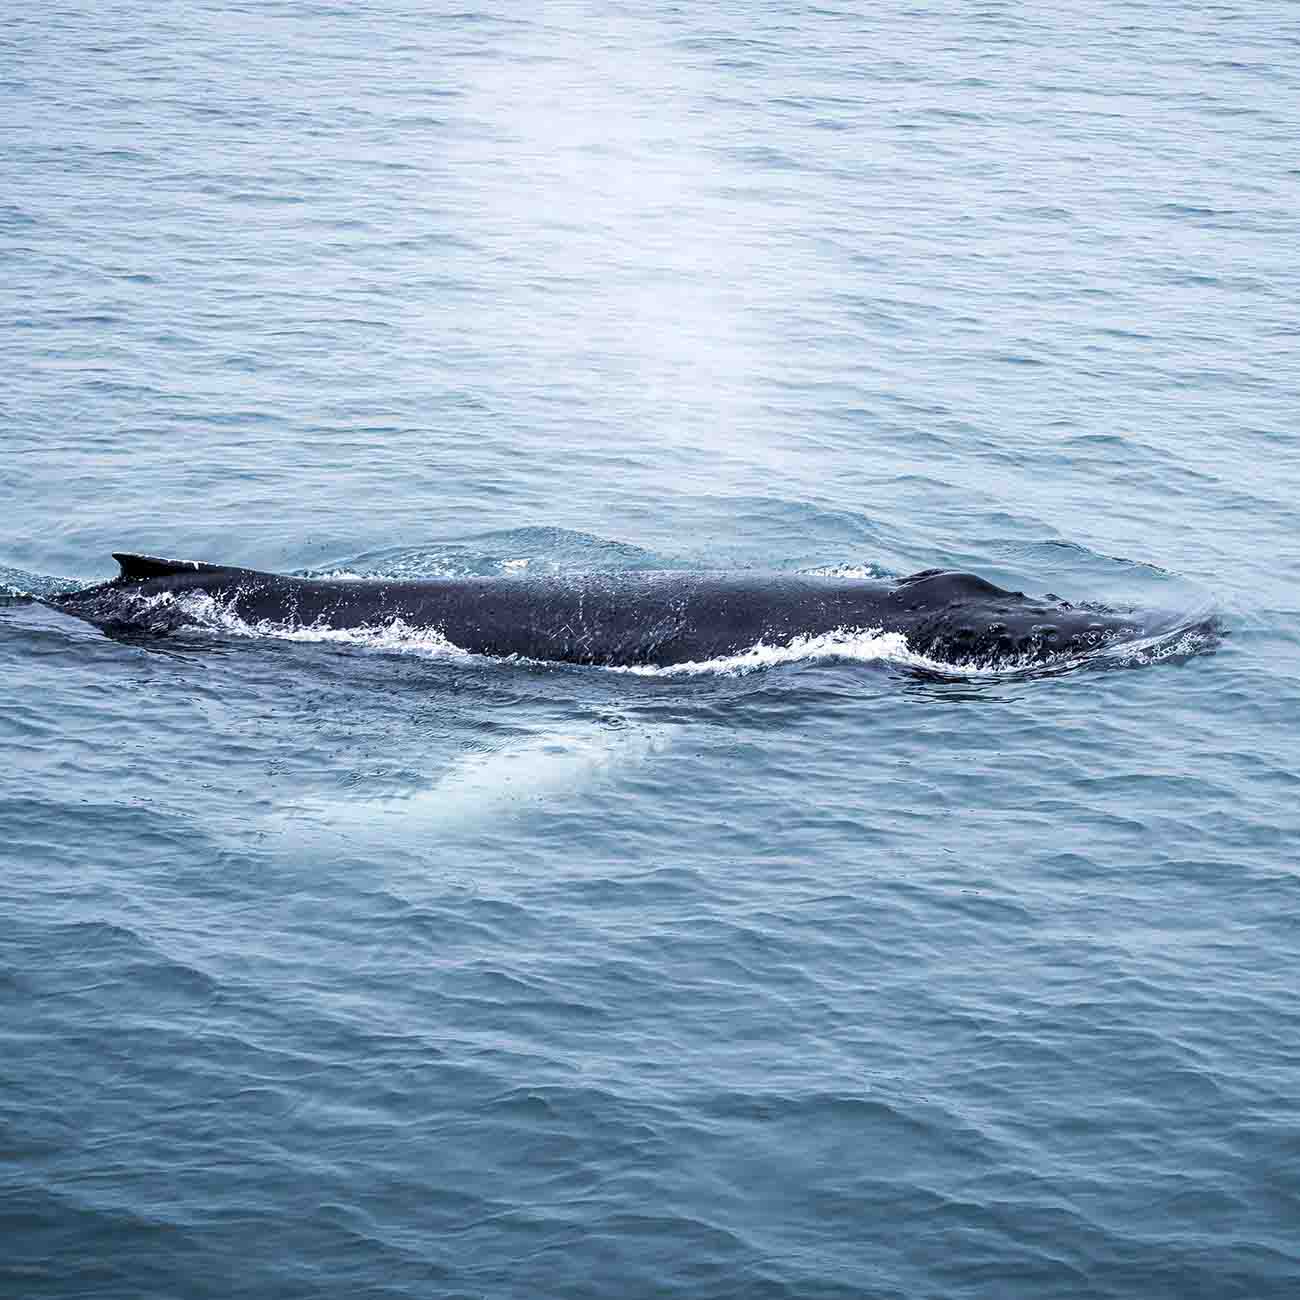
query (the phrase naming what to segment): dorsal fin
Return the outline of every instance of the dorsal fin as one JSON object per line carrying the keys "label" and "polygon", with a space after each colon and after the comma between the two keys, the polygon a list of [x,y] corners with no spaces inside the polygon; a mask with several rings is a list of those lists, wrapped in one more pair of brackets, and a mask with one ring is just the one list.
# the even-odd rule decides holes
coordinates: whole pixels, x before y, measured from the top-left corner
{"label": "dorsal fin", "polygon": [[139,580],[195,572],[218,572],[223,566],[194,561],[178,560],[128,553],[112,553],[120,568],[120,580]]}
{"label": "dorsal fin", "polygon": [[968,597],[983,596],[1023,596],[1023,592],[1010,592],[976,575],[956,570],[942,569],[927,569],[897,580],[898,588],[908,588],[928,583],[954,596]]}

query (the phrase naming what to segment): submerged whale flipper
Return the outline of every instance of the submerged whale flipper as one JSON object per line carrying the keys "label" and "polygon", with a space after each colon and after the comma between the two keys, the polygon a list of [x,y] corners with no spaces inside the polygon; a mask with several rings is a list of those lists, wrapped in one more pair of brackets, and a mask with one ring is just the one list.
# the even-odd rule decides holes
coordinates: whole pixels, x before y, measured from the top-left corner
{"label": "submerged whale flipper", "polygon": [[130,553],[112,553],[120,568],[119,581],[142,581],[147,579],[192,573],[215,573],[223,571],[223,566],[193,561],[171,559]]}

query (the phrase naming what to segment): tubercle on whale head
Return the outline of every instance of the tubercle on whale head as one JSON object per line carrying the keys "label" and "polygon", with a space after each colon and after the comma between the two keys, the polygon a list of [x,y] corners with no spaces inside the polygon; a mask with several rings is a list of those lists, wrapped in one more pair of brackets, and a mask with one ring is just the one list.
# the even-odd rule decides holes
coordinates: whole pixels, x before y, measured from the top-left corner
{"label": "tubercle on whale head", "polygon": [[999,598],[988,602],[982,598],[950,600],[936,607],[921,607],[920,615],[905,632],[909,648],[932,659],[964,665],[1028,665],[1093,653],[1107,646],[1143,636],[1142,621],[1116,610],[1078,610],[1059,601],[1053,604],[999,591]]}

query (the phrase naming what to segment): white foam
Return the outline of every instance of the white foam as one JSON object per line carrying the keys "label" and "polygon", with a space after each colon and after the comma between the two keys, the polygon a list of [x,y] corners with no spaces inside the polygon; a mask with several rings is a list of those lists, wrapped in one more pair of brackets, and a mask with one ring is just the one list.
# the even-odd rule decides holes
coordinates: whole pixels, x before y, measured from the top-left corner
{"label": "white foam", "polygon": [[268,620],[246,621],[225,603],[204,592],[187,592],[179,594],[168,593],[136,598],[142,611],[175,606],[185,620],[177,630],[184,632],[210,633],[216,631],[231,636],[250,639],[263,638],[301,642],[318,642],[362,647],[387,652],[419,653],[430,656],[468,657],[468,652],[455,645],[437,628],[410,625],[399,617],[381,625],[366,625],[350,628],[336,628],[321,624],[292,624]]}
{"label": "white foam", "polygon": [[1043,662],[1029,657],[1003,658],[993,661],[956,662],[936,659],[911,650],[902,632],[888,632],[881,629],[844,628],[817,635],[798,636],[779,646],[761,642],[743,651],[705,661],[694,661],[672,665],[641,665],[610,667],[609,671],[656,677],[711,675],[740,676],[789,664],[816,661],[831,661],[864,663],[879,662],[952,677],[1016,676],[1032,669],[1056,668],[1085,661],[1091,654]]}
{"label": "white foam", "polygon": [[610,667],[608,671],[644,676],[742,675],[791,663],[820,659],[835,659],[862,662],[888,661],[927,662],[908,649],[903,634],[880,630],[842,629],[814,636],[799,636],[784,644],[772,645],[762,642],[734,654],[703,661],[692,661],[671,665],[635,665]]}
{"label": "white foam", "polygon": [[1128,666],[1146,666],[1174,659],[1189,657],[1199,653],[1218,642],[1218,633],[1202,621],[1193,625],[1147,637],[1106,647],[1104,654],[1107,659]]}
{"label": "white foam", "polygon": [[465,576],[468,571],[463,569],[459,570],[443,565],[434,565],[430,563],[422,563],[415,574],[376,571],[360,572],[345,567],[328,570],[307,570],[298,575],[314,581],[325,580],[336,581],[404,581],[414,576],[423,579],[432,578],[452,578]]}
{"label": "white foam", "polygon": [[802,576],[857,579],[879,579],[889,576],[885,570],[875,565],[840,564],[821,566],[800,571]]}
{"label": "white foam", "polygon": [[936,659],[909,649],[904,634],[877,629],[841,629],[819,635],[796,637],[782,646],[761,643],[733,655],[673,665],[633,665],[605,669],[642,676],[661,677],[716,675],[739,676],[788,664],[811,661],[882,662],[948,677],[1014,677],[1034,673],[1057,673],[1095,662],[1115,662],[1128,666],[1142,666],[1197,654],[1215,642],[1215,634],[1204,622],[1131,641],[1105,644],[1084,652],[1043,659],[1030,656],[1001,657],[991,661],[953,661]]}

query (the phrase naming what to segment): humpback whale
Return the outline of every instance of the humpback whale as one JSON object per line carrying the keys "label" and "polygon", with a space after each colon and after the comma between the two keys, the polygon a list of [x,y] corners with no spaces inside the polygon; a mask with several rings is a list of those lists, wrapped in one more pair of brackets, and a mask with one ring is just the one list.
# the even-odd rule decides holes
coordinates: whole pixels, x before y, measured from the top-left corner
{"label": "humpback whale", "polygon": [[402,625],[436,631],[458,648],[473,653],[606,666],[672,665],[713,660],[763,645],[786,645],[798,638],[845,631],[901,632],[911,652],[945,663],[974,666],[1031,665],[1082,654],[1147,634],[1141,618],[1099,605],[1072,605],[1055,597],[1035,599],[964,572],[930,569],[896,580],[741,572],[623,572],[526,578],[446,577],[417,580],[303,578],[219,565],[115,552],[121,573],[110,582],[53,598],[50,603],[110,630],[125,633],[165,633],[194,622],[195,598],[209,598],[223,611],[255,626],[348,629]]}

